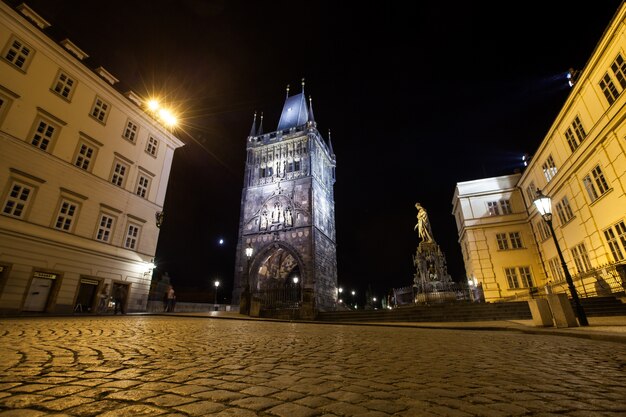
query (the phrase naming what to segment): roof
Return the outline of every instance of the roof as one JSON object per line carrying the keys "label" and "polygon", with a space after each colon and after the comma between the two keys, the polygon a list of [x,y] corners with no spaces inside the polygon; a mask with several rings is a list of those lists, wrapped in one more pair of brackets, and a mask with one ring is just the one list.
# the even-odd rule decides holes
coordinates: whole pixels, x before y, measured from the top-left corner
{"label": "roof", "polygon": [[277,131],[280,131],[303,125],[308,121],[309,115],[304,93],[305,92],[286,98],[285,103],[280,118]]}

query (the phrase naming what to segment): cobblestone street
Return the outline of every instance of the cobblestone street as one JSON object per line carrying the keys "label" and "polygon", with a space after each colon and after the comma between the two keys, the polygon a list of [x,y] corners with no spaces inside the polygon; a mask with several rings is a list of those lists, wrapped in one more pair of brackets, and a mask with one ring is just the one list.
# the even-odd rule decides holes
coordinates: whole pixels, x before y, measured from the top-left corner
{"label": "cobblestone street", "polygon": [[0,417],[29,417],[50,416],[276,416],[283,417],[344,416],[380,417],[387,416],[626,416],[626,350],[623,344],[547,335],[535,335],[504,331],[452,330],[361,326],[155,316],[117,316],[105,317],[30,318],[0,319]]}

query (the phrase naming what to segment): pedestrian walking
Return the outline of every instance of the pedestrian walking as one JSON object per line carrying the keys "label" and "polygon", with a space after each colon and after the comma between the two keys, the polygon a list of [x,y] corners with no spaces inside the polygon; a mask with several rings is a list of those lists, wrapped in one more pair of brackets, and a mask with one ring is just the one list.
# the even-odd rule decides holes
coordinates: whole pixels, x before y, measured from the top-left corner
{"label": "pedestrian walking", "polygon": [[108,310],[109,292],[109,284],[105,283],[101,289],[98,297],[99,301],[97,312],[100,313],[104,313]]}
{"label": "pedestrian walking", "polygon": [[125,308],[126,298],[127,293],[126,286],[121,284],[114,284],[113,291],[114,302],[115,302],[114,314],[117,314],[119,310],[121,314],[126,314]]}
{"label": "pedestrian walking", "polygon": [[168,312],[174,312],[175,302],[176,297],[175,296],[175,292],[172,285],[170,285],[167,291],[166,295],[167,299],[167,303],[165,311]]}

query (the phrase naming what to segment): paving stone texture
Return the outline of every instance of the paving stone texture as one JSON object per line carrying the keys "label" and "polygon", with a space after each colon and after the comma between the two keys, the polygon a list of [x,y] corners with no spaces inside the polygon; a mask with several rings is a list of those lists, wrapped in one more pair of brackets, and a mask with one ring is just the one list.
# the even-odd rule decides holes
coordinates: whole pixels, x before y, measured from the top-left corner
{"label": "paving stone texture", "polygon": [[622,343],[507,331],[458,330],[211,319],[150,316],[15,318],[0,319],[0,417],[178,416],[282,417],[491,416],[626,416],[626,349]]}

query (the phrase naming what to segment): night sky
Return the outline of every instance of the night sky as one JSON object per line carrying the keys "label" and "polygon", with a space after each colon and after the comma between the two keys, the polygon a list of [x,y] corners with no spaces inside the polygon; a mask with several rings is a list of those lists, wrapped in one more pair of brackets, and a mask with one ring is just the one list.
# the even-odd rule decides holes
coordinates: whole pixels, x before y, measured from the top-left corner
{"label": "night sky", "polygon": [[342,7],[338,1],[214,1],[186,0],[85,2],[65,0],[34,0],[26,2],[56,27],[56,36],[68,37],[91,56],[86,64],[93,68],[101,65],[121,81],[120,89],[128,88],[142,95],[159,94],[182,113],[181,139],[188,145],[176,151],[165,204],[165,221],[161,230],[156,258],[159,272],[167,271],[179,293],[194,288],[208,288],[217,277],[223,282],[220,299],[231,295],[245,155],[245,142],[255,111],[264,112],[264,131],[275,131],[288,83],[292,94],[300,92],[300,78],[306,78],[305,92],[312,97],[317,127],[327,139],[330,128],[337,161],[335,193],[339,285],[363,295],[368,285],[379,295],[393,287],[412,285],[412,257],[419,242],[415,227],[417,201],[428,211],[434,236],[447,258],[449,271],[455,281],[466,280],[452,209],[452,197],[457,182],[512,173],[521,166],[521,155],[535,151],[570,92],[565,77],[568,68],[582,69],[621,1],[588,2],[584,8],[569,1],[539,1],[478,5],[473,2],[383,2]]}

